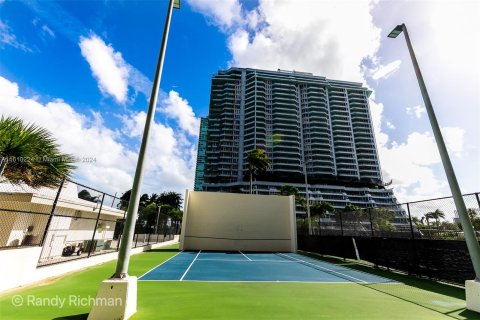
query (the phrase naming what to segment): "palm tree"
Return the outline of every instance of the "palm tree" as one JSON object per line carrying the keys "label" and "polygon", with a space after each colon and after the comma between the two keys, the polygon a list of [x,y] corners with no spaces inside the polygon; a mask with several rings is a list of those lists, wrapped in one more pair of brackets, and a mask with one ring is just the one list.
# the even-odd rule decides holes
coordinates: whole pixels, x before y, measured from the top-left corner
{"label": "palm tree", "polygon": [[266,171],[271,165],[271,161],[266,154],[265,150],[257,148],[248,153],[247,158],[248,168],[250,180],[250,194],[252,194],[253,188],[253,176]]}
{"label": "palm tree", "polygon": [[64,178],[69,178],[73,169],[75,168],[73,158],[71,155],[61,153],[58,145],[49,131],[33,124],[25,124],[20,118],[6,117],[0,117],[0,175],[15,184],[23,183],[33,188],[46,187],[57,187]]}
{"label": "palm tree", "polygon": [[293,195],[295,196],[295,200],[298,196],[299,192],[298,188],[295,187],[290,185],[283,185],[280,189],[280,195],[285,196]]}
{"label": "palm tree", "polygon": [[313,216],[316,216],[323,217],[327,215],[327,213],[334,213],[335,211],[334,207],[331,203],[322,201],[318,201],[320,202],[314,202],[310,209]]}
{"label": "palm tree", "polygon": [[165,205],[167,204],[180,211],[183,201],[181,194],[171,191],[173,192],[162,192],[155,202],[159,205]]}
{"label": "palm tree", "polygon": [[428,228],[430,227],[429,220],[432,219],[431,213],[426,213],[424,216],[425,219],[427,223]]}
{"label": "palm tree", "polygon": [[436,209],[435,211],[427,213],[428,216],[429,214],[429,217],[435,220],[437,228],[438,228],[439,224],[439,220],[445,218],[445,216],[444,212],[439,209]]}
{"label": "palm tree", "polygon": [[295,202],[296,206],[300,206],[306,213],[307,208],[306,207],[306,200],[305,198],[300,196],[298,188],[295,187],[290,185],[283,185],[280,189],[280,195],[284,196],[288,196],[293,195],[295,199]]}

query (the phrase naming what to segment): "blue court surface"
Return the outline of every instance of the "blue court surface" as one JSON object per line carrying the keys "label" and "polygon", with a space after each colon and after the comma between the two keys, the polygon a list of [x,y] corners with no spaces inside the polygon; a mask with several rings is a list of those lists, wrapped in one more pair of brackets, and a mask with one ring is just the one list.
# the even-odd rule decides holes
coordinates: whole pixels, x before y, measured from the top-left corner
{"label": "blue court surface", "polygon": [[138,280],[147,281],[208,281],[231,282],[318,282],[341,283],[395,283],[395,281],[315,259],[294,253],[267,253],[237,252],[182,251],[170,259],[157,266],[141,276]]}

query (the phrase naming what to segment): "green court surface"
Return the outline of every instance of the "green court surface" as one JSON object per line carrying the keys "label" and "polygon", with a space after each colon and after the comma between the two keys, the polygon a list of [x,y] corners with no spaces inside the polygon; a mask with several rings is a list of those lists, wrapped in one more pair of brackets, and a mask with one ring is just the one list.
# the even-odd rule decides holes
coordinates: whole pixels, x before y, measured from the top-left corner
{"label": "green court surface", "polygon": [[[329,319],[472,319],[480,319],[480,314],[465,310],[464,291],[460,288],[376,269],[350,261],[329,259],[328,262],[391,279],[400,283],[322,283],[268,282],[196,282],[172,281],[160,282],[138,281],[138,312],[130,319]],[[0,296],[0,319],[85,319],[90,309],[88,302],[81,304],[95,295],[100,282],[113,273],[115,262],[111,262],[68,275],[45,284],[14,291]],[[176,248],[170,247],[132,256],[129,274],[139,276],[178,253]],[[14,306],[12,302],[17,301],[19,295],[23,301],[23,306]],[[65,301],[63,306],[44,304],[63,300]]]}

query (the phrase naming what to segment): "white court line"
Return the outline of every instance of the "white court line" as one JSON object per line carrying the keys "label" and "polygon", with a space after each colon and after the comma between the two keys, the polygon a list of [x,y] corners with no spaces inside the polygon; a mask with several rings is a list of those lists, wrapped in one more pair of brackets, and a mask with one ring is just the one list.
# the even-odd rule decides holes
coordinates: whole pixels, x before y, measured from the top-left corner
{"label": "white court line", "polygon": [[306,263],[307,264],[330,271],[331,272],[353,279],[362,283],[368,283],[368,282],[339,272],[329,269],[325,267],[320,266],[297,258],[289,256],[279,252],[277,252],[277,254],[288,257],[289,258],[294,259],[298,262]]}
{"label": "white court line", "polygon": [[179,252],[173,256],[168,259],[164,261],[158,265],[152,268],[143,274],[137,279],[139,279],[146,275],[148,273],[160,266],[172,259],[179,254],[183,252],[184,251],[181,251]]}
{"label": "white court line", "polygon": [[184,278],[194,263],[196,259],[197,259],[200,254],[202,250],[200,250],[197,254],[194,259],[186,270],[185,272],[180,279],[180,281],[183,281]]}
{"label": "white court line", "polygon": [[[375,278],[387,280],[384,282],[368,282],[369,284],[386,283],[394,283],[392,282],[398,283],[402,283],[382,276],[374,275],[371,274],[367,272],[353,269],[349,269],[351,268],[341,266],[342,268],[354,271],[357,273],[364,274],[368,276],[374,276]],[[307,256],[304,256],[307,258],[311,260],[323,262],[323,261],[315,259],[315,258]],[[327,263],[329,262],[325,262],[323,263]]]}
{"label": "white court line", "polygon": [[250,261],[252,261],[252,259],[251,259],[243,253],[241,251],[237,251],[240,253],[246,258]]}
{"label": "white court line", "polygon": [[[264,283],[301,283],[324,284],[352,284],[352,282],[348,282],[344,281],[340,282],[334,281],[329,282],[321,281],[297,281],[291,280],[293,281],[287,280],[184,280],[181,282],[196,282],[219,283],[239,283],[243,282],[250,283],[257,283],[255,282]],[[138,281],[151,282],[179,282],[179,280],[140,280]],[[397,285],[401,283],[395,282],[389,282],[383,283],[379,283],[381,284]],[[379,284],[374,282],[375,283],[366,283],[369,284]]]}
{"label": "white court line", "polygon": [[249,260],[241,260],[223,259],[212,259],[204,258],[200,258],[196,260],[198,261],[214,261],[233,262],[260,262],[279,263],[298,263],[295,261],[290,261],[284,260],[286,261],[272,260]]}

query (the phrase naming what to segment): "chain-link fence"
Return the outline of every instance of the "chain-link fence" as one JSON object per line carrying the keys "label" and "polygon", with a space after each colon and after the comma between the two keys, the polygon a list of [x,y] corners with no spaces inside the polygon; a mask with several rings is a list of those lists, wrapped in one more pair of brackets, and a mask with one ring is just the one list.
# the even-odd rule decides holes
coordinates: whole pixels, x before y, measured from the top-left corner
{"label": "chain-link fence", "polygon": [[[333,212],[325,212],[321,215],[311,217],[312,235],[334,235],[364,237],[403,238],[457,240],[464,240],[464,235],[458,214],[452,197],[441,198],[407,203],[390,206],[374,207],[365,209],[352,206],[350,210],[337,210]],[[467,208],[467,212],[478,237],[480,241],[480,204],[479,193],[463,195]],[[297,222],[298,234],[308,234],[308,224],[306,219],[298,218]]]}
{"label": "chain-link fence", "polygon": [[[325,213],[311,218],[313,231],[309,232],[307,219],[297,219],[298,237],[298,249],[338,257],[364,260],[373,263],[378,266],[404,271],[415,275],[461,284],[467,279],[471,279],[475,276],[465,239],[453,198],[448,197],[402,204],[386,207],[374,207],[366,209],[361,209],[354,206],[347,206],[346,210]],[[480,204],[479,193],[463,195],[467,208],[467,212],[479,240],[480,240]]]}
{"label": "chain-link fence", "polygon": [[[89,257],[95,255],[117,251],[122,236],[125,218],[125,211],[129,203],[117,197],[75,182],[66,180],[58,189],[42,188],[35,189],[20,185],[13,185],[7,182],[0,183],[0,249],[7,249],[31,246],[41,246],[42,248],[38,265],[41,266]],[[159,208],[155,209],[140,207],[132,247],[138,247],[170,240],[179,232],[180,222],[160,212]]]}

